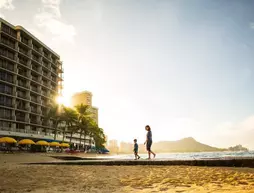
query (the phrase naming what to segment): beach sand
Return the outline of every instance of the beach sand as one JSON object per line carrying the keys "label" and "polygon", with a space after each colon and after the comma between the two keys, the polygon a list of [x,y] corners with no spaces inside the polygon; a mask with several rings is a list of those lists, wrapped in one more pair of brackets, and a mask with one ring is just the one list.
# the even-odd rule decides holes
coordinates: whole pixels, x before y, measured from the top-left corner
{"label": "beach sand", "polygon": [[46,192],[50,193],[55,192],[71,192],[69,193],[84,192],[90,193],[103,192],[107,193],[116,192],[133,192],[137,193],[156,192],[191,192],[189,193],[220,192],[254,193],[254,169],[244,168],[221,168],[182,166],[91,166],[37,165],[23,165],[18,163],[24,162],[51,161],[54,159],[42,154],[32,154],[6,155],[0,154],[0,193],[27,192],[43,193]]}

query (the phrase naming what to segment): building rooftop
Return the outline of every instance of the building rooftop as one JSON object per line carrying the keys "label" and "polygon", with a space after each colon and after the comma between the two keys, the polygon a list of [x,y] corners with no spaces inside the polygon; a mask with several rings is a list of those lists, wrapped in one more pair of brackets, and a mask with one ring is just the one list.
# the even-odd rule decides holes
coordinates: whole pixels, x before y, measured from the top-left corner
{"label": "building rooftop", "polygon": [[30,37],[34,39],[39,43],[43,45],[47,50],[48,48],[48,51],[52,52],[56,57],[60,58],[60,56],[50,48],[37,38],[28,31],[23,27],[19,25],[15,26],[11,24],[2,18],[0,16],[0,22],[2,22],[6,24],[7,25],[8,25],[16,30],[20,30],[24,32],[30,36]]}

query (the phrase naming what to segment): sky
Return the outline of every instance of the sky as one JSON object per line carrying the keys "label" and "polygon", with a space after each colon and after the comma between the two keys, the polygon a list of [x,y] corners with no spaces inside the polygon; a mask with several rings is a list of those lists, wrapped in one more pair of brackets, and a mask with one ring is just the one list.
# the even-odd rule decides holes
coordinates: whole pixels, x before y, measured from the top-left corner
{"label": "sky", "polygon": [[154,141],[171,140],[177,140],[187,137],[192,137],[201,142],[218,147],[226,147],[241,144],[249,148],[254,149],[254,44],[254,1],[250,0],[239,1],[233,0],[128,0],[0,0],[0,16],[14,25],[21,25],[60,55],[64,69],[64,96],[66,100],[74,93],[86,90],[93,92],[93,105],[99,108],[99,126],[103,128],[110,139],[116,139],[120,141],[132,142],[135,137],[140,143],[145,140],[145,125],[150,124]]}

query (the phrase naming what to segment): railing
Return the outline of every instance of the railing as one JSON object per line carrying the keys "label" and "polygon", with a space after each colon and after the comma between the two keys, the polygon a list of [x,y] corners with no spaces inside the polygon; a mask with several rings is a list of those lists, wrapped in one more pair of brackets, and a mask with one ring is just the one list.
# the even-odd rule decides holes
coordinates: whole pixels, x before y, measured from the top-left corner
{"label": "railing", "polygon": [[1,67],[11,71],[14,71],[14,65],[13,64],[8,62],[9,61],[3,61],[3,62],[0,66]]}
{"label": "railing", "polygon": [[42,66],[46,66],[44,67],[49,68],[49,63],[43,62],[42,64],[44,65]]}
{"label": "railing", "polygon": [[28,45],[28,40],[24,38],[21,38],[21,42],[27,45]]}
{"label": "railing", "polygon": [[44,85],[45,87],[49,87],[48,86],[47,82],[43,81],[42,80],[42,85]]}
{"label": "railing", "polygon": [[19,63],[24,64],[22,65],[27,65],[27,62],[29,61],[22,59],[24,58],[19,58]]}
{"label": "railing", "polygon": [[48,77],[48,73],[47,73],[43,71],[42,74],[43,76]]}
{"label": "railing", "polygon": [[24,72],[18,72],[19,75],[26,77],[26,73]]}
{"label": "railing", "polygon": [[0,77],[0,81],[1,80],[8,82],[13,83],[13,79],[12,79],[5,77]]}
{"label": "railing", "polygon": [[5,131],[12,131],[12,128],[6,127],[0,127],[0,130]]}
{"label": "railing", "polygon": [[51,77],[51,80],[55,82],[57,81],[57,78],[55,77]]}
{"label": "railing", "polygon": [[25,94],[21,92],[17,92],[17,96],[21,98],[26,98],[26,95]]}
{"label": "railing", "polygon": [[22,82],[18,81],[18,85],[22,87],[27,88],[26,84]]}
{"label": "railing", "polygon": [[2,38],[1,42],[2,40],[2,44],[3,43],[8,46],[14,49],[15,49],[15,43],[8,40],[9,39]]}
{"label": "railing", "polygon": [[32,76],[32,80],[37,81],[38,79],[38,77]]}
{"label": "railing", "polygon": [[13,60],[14,60],[14,54],[11,52],[4,50],[0,50],[0,55],[2,55]]}
{"label": "railing", "polygon": [[28,50],[22,49],[24,48],[19,47],[19,52],[20,52],[26,55],[28,54]]}
{"label": "railing", "polygon": [[37,98],[31,97],[31,101],[32,101],[36,103],[38,103]]}
{"label": "railing", "polygon": [[52,68],[52,70],[51,68],[52,72],[57,73],[56,69]]}
{"label": "railing", "polygon": [[30,123],[37,124],[37,120],[35,119],[30,119]]}
{"label": "railing", "polygon": [[42,95],[47,96],[47,92],[46,91],[42,91]]}
{"label": "railing", "polygon": [[25,117],[16,116],[16,120],[19,121],[25,122]]}
{"label": "railing", "polygon": [[15,38],[17,37],[16,31],[5,25],[2,25],[2,28],[1,28],[3,32],[4,32],[10,35]]}
{"label": "railing", "polygon": [[38,67],[36,66],[32,66],[32,69],[36,71],[38,71]]}
{"label": "railing", "polygon": [[22,106],[17,106],[17,109],[22,110],[26,110],[26,108]]}
{"label": "railing", "polygon": [[33,87],[32,85],[31,90],[37,92],[38,92],[38,91],[37,87]]}
{"label": "railing", "polygon": [[18,128],[13,131],[15,132],[26,133],[28,132],[24,129],[18,129]]}
{"label": "railing", "polygon": [[38,62],[39,62],[39,58],[33,55],[32,54],[32,59]]}
{"label": "railing", "polygon": [[37,108],[31,108],[31,112],[36,113],[37,113]]}
{"label": "railing", "polygon": [[33,44],[33,49],[38,52],[40,53],[40,51],[38,47],[34,45]]}

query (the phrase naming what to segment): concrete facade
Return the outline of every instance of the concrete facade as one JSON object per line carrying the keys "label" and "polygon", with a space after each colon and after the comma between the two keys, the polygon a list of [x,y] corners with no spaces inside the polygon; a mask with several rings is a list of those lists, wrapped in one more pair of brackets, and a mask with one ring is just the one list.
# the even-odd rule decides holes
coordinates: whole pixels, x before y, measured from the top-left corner
{"label": "concrete facade", "polygon": [[[60,56],[31,34],[27,30],[20,26],[14,26],[2,19],[0,19],[0,136],[13,136],[34,138],[43,139],[53,139],[54,135],[53,120],[47,121],[45,118],[49,110],[50,104],[55,103],[55,97],[61,95],[63,79],[62,77],[63,73],[62,63],[60,60]],[[58,140],[62,139],[60,131],[57,136]]]}

